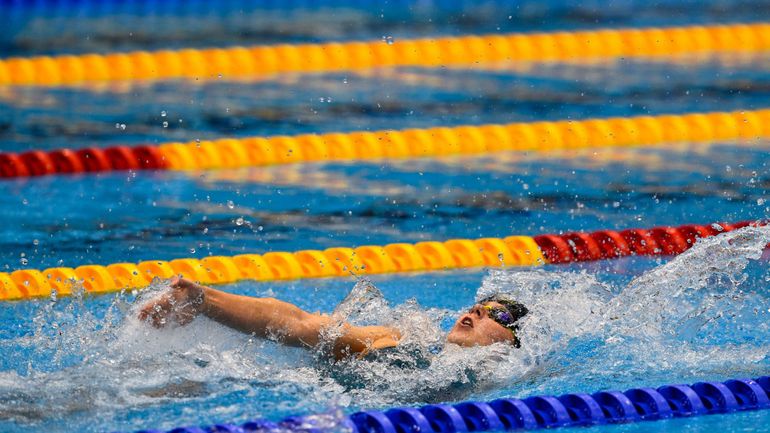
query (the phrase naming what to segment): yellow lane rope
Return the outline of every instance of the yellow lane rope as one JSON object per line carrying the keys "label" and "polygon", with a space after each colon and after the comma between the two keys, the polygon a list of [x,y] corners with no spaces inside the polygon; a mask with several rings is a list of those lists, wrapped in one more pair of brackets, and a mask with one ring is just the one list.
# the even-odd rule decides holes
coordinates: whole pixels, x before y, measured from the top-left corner
{"label": "yellow lane rope", "polygon": [[532,236],[511,236],[506,238],[454,239],[443,242],[429,241],[414,244],[396,243],[383,246],[362,246],[355,248],[329,248],[325,250],[306,250],[294,252],[271,252],[260,255],[214,256],[201,259],[184,258],[168,261],[146,261],[138,263],[119,263],[106,266],[86,265],[75,268],[60,267],[41,270],[27,269],[0,274],[0,301],[50,296],[54,289],[58,295],[69,295],[77,284],[81,284],[88,293],[103,293],[141,288],[149,285],[153,278],[167,278],[181,274],[187,278],[207,284],[218,284],[250,279],[259,281],[372,274],[492,266],[528,266],[544,264],[546,261]]}
{"label": "yellow lane rope", "polygon": [[656,28],[603,29],[568,32],[513,34],[475,35],[398,40],[392,43],[380,41],[302,44],[284,44],[264,46],[126,52],[122,53],[46,56],[23,58],[10,58],[0,61],[0,84],[25,85],[66,85],[89,82],[169,79],[241,78],[293,72],[326,72],[395,66],[459,66],[502,61],[558,61],[593,58],[644,57],[694,53],[743,52],[758,52],[770,50],[770,23],[714,25]]}
{"label": "yellow lane rope", "polygon": [[411,158],[462,155],[476,155],[504,151],[545,152],[592,148],[646,146],[680,143],[754,142],[770,139],[770,109],[748,111],[694,113],[690,114],[602,118],[582,120],[541,121],[535,122],[397,130],[365,131],[287,136],[233,138],[182,143],[166,143],[158,146],[144,145],[135,147],[117,146],[108,148],[62,149],[17,153],[0,153],[0,178],[8,178],[56,174],[138,169],[202,170],[323,161],[340,161],[391,158]]}
{"label": "yellow lane rope", "polygon": [[290,136],[231,138],[209,141],[181,143],[166,143],[157,148],[166,168],[180,170],[211,169],[331,160],[352,160],[386,158],[404,158],[482,154],[501,151],[547,151],[595,147],[610,147],[647,146],[681,142],[755,141],[770,138],[770,109],[749,111],[695,113],[691,114],[603,118],[583,120],[544,121],[498,125],[467,126],[343,133],[309,134]]}

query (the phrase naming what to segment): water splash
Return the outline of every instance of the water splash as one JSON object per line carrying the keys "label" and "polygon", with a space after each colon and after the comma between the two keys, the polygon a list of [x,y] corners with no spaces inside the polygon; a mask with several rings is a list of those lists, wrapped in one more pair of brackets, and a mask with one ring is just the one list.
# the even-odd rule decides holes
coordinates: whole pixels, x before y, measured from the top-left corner
{"label": "water splash", "polygon": [[568,375],[579,375],[589,381],[594,378],[598,387],[606,387],[609,381],[619,387],[635,385],[640,376],[652,382],[670,380],[670,376],[699,380],[709,377],[722,378],[730,371],[740,374],[761,369],[770,359],[770,350],[765,343],[770,336],[767,322],[770,304],[765,292],[751,290],[762,284],[747,271],[750,261],[760,259],[770,239],[770,227],[747,227],[740,230],[701,240],[691,249],[668,262],[635,278],[624,287],[598,281],[595,276],[582,272],[573,273],[537,271],[492,271],[479,291],[479,298],[495,292],[505,292],[521,300],[532,312],[522,320],[520,335],[523,351],[532,362],[533,372],[550,377],[531,390],[560,389],[559,381],[570,382]]}
{"label": "water splash", "polygon": [[[700,240],[697,245],[663,265],[634,279],[623,292],[610,303],[607,310],[608,316],[622,316],[624,320],[622,329],[626,332],[650,339],[658,338],[665,333],[678,333],[677,323],[683,324],[721,304],[718,299],[741,296],[743,284],[749,277],[745,270],[751,260],[756,260],[761,257],[765,246],[770,242],[770,227],[747,227],[746,228],[718,236]],[[704,300],[703,294],[694,293],[709,288],[709,293]],[[633,331],[642,330],[641,334]]]}
{"label": "water splash", "polygon": [[[0,373],[0,430],[56,430],[60,419],[68,419],[69,427],[87,431],[121,428],[131,430],[165,420],[171,424],[238,420],[351,409],[546,392],[592,388],[635,386],[643,376],[646,383],[738,375],[766,369],[770,359],[768,317],[770,302],[764,289],[766,270],[749,264],[760,257],[770,238],[770,228],[750,227],[698,242],[691,250],[625,284],[609,283],[585,271],[491,270],[476,293],[477,299],[503,291],[526,305],[531,312],[520,322],[521,350],[503,344],[466,349],[444,344],[443,321],[457,317],[457,311],[423,307],[413,300],[391,306],[373,283],[361,279],[331,314],[334,319],[359,325],[384,324],[401,329],[405,351],[385,353],[375,359],[352,358],[336,363],[326,356],[257,339],[200,318],[185,326],[157,330],[135,319],[140,304],[167,289],[167,284],[158,280],[136,300],[129,294],[85,300],[78,296],[42,303],[32,312],[34,325],[28,334],[0,340],[2,353],[9,354]],[[93,302],[104,302],[103,308],[93,309]],[[164,414],[175,411],[170,422]],[[103,424],[92,424],[97,417]]]}

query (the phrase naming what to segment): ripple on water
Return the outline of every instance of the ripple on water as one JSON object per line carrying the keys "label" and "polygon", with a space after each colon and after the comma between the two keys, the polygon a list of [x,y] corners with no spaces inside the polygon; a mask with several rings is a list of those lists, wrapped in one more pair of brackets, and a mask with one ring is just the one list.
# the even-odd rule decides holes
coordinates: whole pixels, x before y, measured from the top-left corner
{"label": "ripple on water", "polygon": [[770,305],[764,288],[765,268],[749,264],[761,258],[764,246],[770,241],[770,228],[749,227],[698,242],[692,249],[624,285],[603,280],[586,271],[570,272],[550,270],[491,270],[484,279],[476,298],[503,291],[523,302],[531,312],[521,321],[521,350],[504,345],[466,349],[444,344],[445,319],[455,318],[456,311],[420,306],[414,299],[393,307],[372,282],[361,279],[331,315],[356,324],[389,324],[403,330],[405,354],[419,359],[411,364],[383,356],[379,360],[351,359],[336,364],[319,353],[284,347],[236,332],[202,318],[187,326],[157,330],[135,319],[138,304],[167,290],[167,283],[158,281],[135,300],[129,295],[119,295],[101,312],[92,312],[80,296],[41,304],[34,313],[34,331],[0,342],[2,353],[16,352],[17,366],[0,374],[0,427],[22,431],[44,428],[59,429],[61,418],[86,431],[147,426],[205,423],[318,412],[441,401],[630,386],[757,374],[768,367],[768,312]]}

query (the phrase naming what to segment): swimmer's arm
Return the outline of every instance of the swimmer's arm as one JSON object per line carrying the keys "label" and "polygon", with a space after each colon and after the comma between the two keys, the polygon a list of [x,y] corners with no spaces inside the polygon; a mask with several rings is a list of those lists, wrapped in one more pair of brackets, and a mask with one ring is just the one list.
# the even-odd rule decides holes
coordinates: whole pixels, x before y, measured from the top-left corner
{"label": "swimmer's arm", "polygon": [[[252,333],[263,338],[273,339],[287,345],[303,347],[315,347],[320,343],[322,330],[333,324],[331,318],[325,315],[309,313],[290,303],[271,298],[257,298],[227,293],[207,287],[203,287],[203,300],[202,311],[204,315],[218,322],[245,333]],[[364,353],[373,350],[396,346],[401,336],[398,330],[383,326],[355,326],[345,323],[342,327],[342,334],[334,343],[334,354],[338,359],[350,354]]]}

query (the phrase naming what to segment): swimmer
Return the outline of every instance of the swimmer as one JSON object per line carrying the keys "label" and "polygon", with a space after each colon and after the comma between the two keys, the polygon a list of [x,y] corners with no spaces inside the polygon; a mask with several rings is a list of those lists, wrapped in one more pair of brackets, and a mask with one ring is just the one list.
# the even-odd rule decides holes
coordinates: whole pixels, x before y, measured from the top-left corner
{"label": "swimmer", "polygon": [[[201,315],[239,331],[275,341],[289,346],[316,348],[322,342],[324,329],[337,323],[329,316],[317,313],[309,313],[290,303],[271,298],[259,298],[232,294],[201,285],[179,277],[174,277],[170,284],[170,291],[144,305],[139,312],[139,319],[148,322],[158,328],[171,324],[184,325]],[[491,296],[480,301],[459,317],[447,336],[446,342],[463,347],[484,346],[502,342],[520,348],[520,342],[517,336],[518,320],[528,313],[528,309],[519,303],[502,296]],[[401,334],[397,328],[382,326],[358,326],[342,323],[340,336],[334,341],[333,354],[337,360],[353,355],[362,356],[384,349],[393,348],[399,345]]]}

